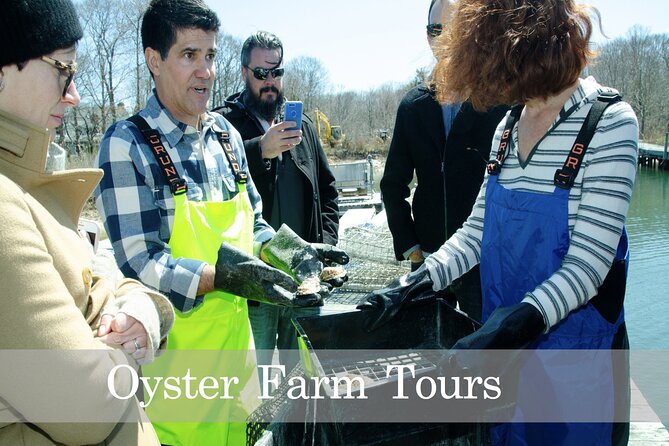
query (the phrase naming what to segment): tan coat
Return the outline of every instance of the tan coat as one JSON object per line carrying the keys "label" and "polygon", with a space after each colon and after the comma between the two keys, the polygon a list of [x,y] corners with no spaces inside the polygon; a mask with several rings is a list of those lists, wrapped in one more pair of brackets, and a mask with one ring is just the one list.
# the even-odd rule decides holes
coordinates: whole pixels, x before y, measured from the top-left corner
{"label": "tan coat", "polygon": [[[124,400],[113,397],[107,387],[107,378],[114,367],[121,364],[138,365],[121,351],[105,345],[93,336],[105,303],[139,289],[151,296],[162,315],[161,321],[172,321],[168,315],[172,310],[161,295],[150,291],[134,280],[123,280],[115,290],[105,279],[91,276],[91,252],[77,233],[77,222],[85,201],[103,174],[98,169],[82,169],[49,173],[45,171],[49,134],[0,111],[0,445],[104,444],[131,445],[156,445],[158,441],[154,431],[134,397]],[[129,374],[117,374],[114,385],[119,394],[130,393]],[[99,413],[104,423],[72,422],[87,419]],[[18,349],[29,350],[26,361],[19,361]],[[19,423],[21,419],[35,422],[31,424]],[[165,336],[171,322],[160,333]],[[128,423],[116,423],[124,416]],[[43,421],[64,421],[59,425]],[[36,350],[52,352],[40,355]]]}

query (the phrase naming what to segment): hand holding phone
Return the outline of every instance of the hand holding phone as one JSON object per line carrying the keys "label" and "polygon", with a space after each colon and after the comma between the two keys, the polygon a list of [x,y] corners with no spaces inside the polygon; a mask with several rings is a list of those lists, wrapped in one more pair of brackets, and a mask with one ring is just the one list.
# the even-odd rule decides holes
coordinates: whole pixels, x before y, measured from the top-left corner
{"label": "hand holding phone", "polygon": [[302,124],[302,101],[286,101],[285,104],[284,121],[294,121],[297,126],[286,129],[287,130],[301,130]]}

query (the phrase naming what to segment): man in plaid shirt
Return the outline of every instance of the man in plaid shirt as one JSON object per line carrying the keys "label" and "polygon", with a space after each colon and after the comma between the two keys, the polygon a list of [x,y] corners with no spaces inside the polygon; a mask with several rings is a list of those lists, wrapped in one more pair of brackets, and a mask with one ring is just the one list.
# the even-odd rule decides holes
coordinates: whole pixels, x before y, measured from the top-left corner
{"label": "man in plaid shirt", "polygon": [[[145,108],[136,115],[111,125],[103,138],[96,164],[106,173],[96,190],[96,203],[114,250],[117,262],[123,273],[165,293],[178,311],[170,335],[168,349],[227,351],[204,369],[193,369],[202,376],[217,373],[238,378],[238,385],[230,390],[239,396],[236,403],[216,409],[222,423],[166,423],[159,414],[182,415],[167,400],[155,401],[147,408],[162,444],[239,444],[245,440],[245,423],[240,423],[258,404],[259,389],[254,353],[230,361],[231,352],[245,352],[254,349],[245,298],[280,305],[314,305],[319,299],[295,295],[297,288],[293,266],[309,266],[317,275],[323,270],[321,250],[337,251],[330,246],[313,247],[297,237],[275,237],[275,231],[263,220],[261,199],[250,176],[241,136],[221,115],[206,112],[215,74],[216,38],[220,23],[214,11],[200,0],[152,0],[142,20],[142,38],[146,62],[155,84],[155,89]],[[146,375],[181,376],[183,366],[196,366],[172,360],[162,364],[165,370],[145,369]],[[265,261],[259,259],[261,246],[270,252],[280,239],[282,252]],[[299,265],[292,265],[285,259],[307,259]]]}
{"label": "man in plaid shirt", "polygon": [[[154,155],[139,129],[129,121],[119,121],[108,129],[101,143],[97,164],[106,173],[96,191],[96,205],[104,220],[105,229],[112,243],[117,261],[124,275],[136,278],[168,295],[176,308],[186,313],[203,302],[203,297],[197,290],[206,263],[198,260],[173,257],[168,243],[172,232],[174,213],[174,198]],[[248,171],[242,140],[237,131],[220,115],[213,113],[200,114],[200,130],[179,120],[162,103],[155,90],[144,109],[139,112],[151,127],[159,131],[170,148],[169,153],[180,177],[186,181],[188,199],[195,201],[226,201],[238,194],[234,175],[214,131],[230,131],[231,143],[243,171]],[[250,177],[246,187],[255,217],[254,231],[255,253],[259,251],[260,244],[271,239],[275,231],[262,219],[262,202]]]}

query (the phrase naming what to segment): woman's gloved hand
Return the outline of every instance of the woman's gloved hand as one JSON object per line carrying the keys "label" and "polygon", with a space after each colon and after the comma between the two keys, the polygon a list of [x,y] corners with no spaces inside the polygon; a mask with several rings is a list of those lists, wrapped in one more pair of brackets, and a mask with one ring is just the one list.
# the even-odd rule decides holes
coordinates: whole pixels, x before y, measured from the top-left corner
{"label": "woman's gloved hand", "polygon": [[323,296],[329,294],[329,286],[320,283],[325,282],[332,286],[340,286],[347,280],[346,271],[342,267],[329,268],[324,264],[335,263],[341,265],[348,263],[349,257],[345,252],[331,245],[316,243],[310,244],[293,232],[287,225],[283,224],[272,239],[264,246],[261,252],[261,258],[270,265],[294,277],[299,285],[297,295],[305,298],[312,294],[311,299],[317,299],[322,302]]}
{"label": "woman's gloved hand", "polygon": [[[450,369],[450,375],[465,372],[473,374],[480,373],[493,373],[504,374],[509,368],[514,369],[517,358],[523,350],[539,339],[545,329],[545,323],[542,315],[532,304],[522,302],[511,306],[497,308],[483,325],[473,333],[458,340],[443,360],[440,366],[441,370]],[[492,360],[485,352],[478,352],[478,350],[506,350],[510,351],[505,355],[505,361]],[[468,352],[471,350],[477,350],[476,352]]]}
{"label": "woman's gloved hand", "polygon": [[215,267],[216,271],[213,285],[218,289],[247,299],[269,304],[294,307],[301,306],[312,306],[318,303],[312,299],[306,299],[301,296],[294,296],[298,285],[292,277],[279,270],[225,242],[221,246],[218,253],[218,259]]}
{"label": "woman's gloved hand", "polygon": [[424,266],[417,270],[407,274],[395,280],[384,288],[374,291],[365,297],[365,301],[358,305],[357,308],[362,310],[369,311],[370,314],[365,324],[365,329],[370,332],[385,324],[395,316],[406,303],[423,298],[433,297],[435,293],[433,290],[433,283],[428,273],[427,268]]}
{"label": "woman's gloved hand", "polygon": [[523,302],[495,309],[483,326],[471,334],[461,339],[454,345],[452,349],[475,349],[479,350],[492,349],[516,350],[525,348],[538,339],[545,329],[545,323],[542,315],[534,306],[528,303]]}

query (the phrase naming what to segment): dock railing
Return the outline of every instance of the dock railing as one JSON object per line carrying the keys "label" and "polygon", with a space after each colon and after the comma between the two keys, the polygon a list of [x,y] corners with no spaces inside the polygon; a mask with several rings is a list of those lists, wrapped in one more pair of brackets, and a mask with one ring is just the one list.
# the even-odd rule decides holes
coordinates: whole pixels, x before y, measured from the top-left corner
{"label": "dock railing", "polygon": [[669,131],[665,135],[665,140],[664,147],[654,144],[646,143],[642,141],[639,141],[639,145],[638,164],[643,165],[652,166],[657,164],[660,169],[669,170]]}

